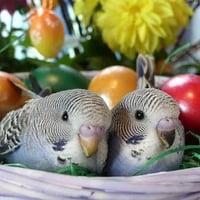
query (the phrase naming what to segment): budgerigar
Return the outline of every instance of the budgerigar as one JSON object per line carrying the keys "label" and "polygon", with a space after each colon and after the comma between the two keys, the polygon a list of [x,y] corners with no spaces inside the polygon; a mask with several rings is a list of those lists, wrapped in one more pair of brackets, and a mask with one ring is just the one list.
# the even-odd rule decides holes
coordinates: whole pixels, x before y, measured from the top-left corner
{"label": "budgerigar", "polygon": [[102,169],[104,166],[107,155],[107,129],[109,128],[111,121],[111,112],[101,97],[100,97],[94,93],[84,89],[73,89],[52,94],[43,98],[39,97],[31,100],[22,108],[18,110],[10,112],[6,115],[0,123],[0,157],[7,163],[20,163],[30,168],[34,169],[47,170],[67,166],[71,163],[75,163],[94,172],[101,173]]}
{"label": "budgerigar", "polygon": [[[123,176],[133,175],[138,170],[151,158],[166,150],[179,147],[184,144],[184,130],[178,118],[179,114],[179,108],[176,102],[170,96],[159,90],[154,88],[143,89],[139,89],[126,95],[117,106],[116,105],[112,111],[113,115],[112,123],[110,128],[109,151],[108,158],[105,170],[106,175]],[[178,169],[182,160],[183,153],[179,152],[167,156],[157,162],[141,173],[147,173]]]}
{"label": "budgerigar", "polygon": [[[152,158],[165,151],[176,148],[184,145],[184,130],[179,118],[179,107],[176,101],[172,97],[160,90],[155,88],[149,88],[151,84],[148,84],[148,80],[143,81],[141,76],[144,76],[144,72],[141,68],[143,64],[140,63],[138,67],[139,72],[138,74],[141,85],[145,86],[144,88],[140,88],[126,95],[112,110],[112,122],[109,131],[109,149],[107,162],[104,170],[104,174],[110,176],[130,176],[137,172]],[[139,173],[142,174],[178,169],[182,161],[183,153],[180,151],[164,157]],[[147,84],[147,88],[145,88]]]}

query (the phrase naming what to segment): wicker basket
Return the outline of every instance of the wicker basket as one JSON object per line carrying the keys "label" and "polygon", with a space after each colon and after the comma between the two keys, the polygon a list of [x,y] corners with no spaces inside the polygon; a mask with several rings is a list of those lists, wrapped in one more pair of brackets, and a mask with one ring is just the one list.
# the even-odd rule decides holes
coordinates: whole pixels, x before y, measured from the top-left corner
{"label": "wicker basket", "polygon": [[130,177],[94,177],[74,176],[64,175],[28,169],[0,165],[0,183],[1,187],[0,194],[0,199],[41,199],[45,200],[80,199],[102,199],[117,200],[117,199],[124,200],[126,199],[147,200],[200,200],[200,168],[193,168],[168,172],[157,173],[153,174]]}

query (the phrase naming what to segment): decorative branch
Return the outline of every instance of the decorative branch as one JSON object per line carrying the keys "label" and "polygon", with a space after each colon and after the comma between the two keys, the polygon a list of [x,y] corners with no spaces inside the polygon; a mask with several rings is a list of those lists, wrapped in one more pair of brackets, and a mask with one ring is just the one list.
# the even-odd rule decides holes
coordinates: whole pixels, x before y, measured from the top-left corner
{"label": "decorative branch", "polygon": [[[177,41],[174,45],[174,47],[172,51],[174,50],[179,46],[180,46],[182,40],[187,30],[187,28],[183,28],[181,32],[179,34],[177,38]],[[200,5],[200,0],[195,1],[193,0],[188,0],[187,3],[192,7],[194,14],[195,12]],[[190,17],[190,21],[191,19],[193,17]]]}
{"label": "decorative branch", "polygon": [[61,12],[63,16],[64,21],[65,21],[67,28],[70,34],[73,34],[74,32],[70,17],[69,13],[68,12],[67,6],[64,0],[59,0],[59,3],[61,8]]}

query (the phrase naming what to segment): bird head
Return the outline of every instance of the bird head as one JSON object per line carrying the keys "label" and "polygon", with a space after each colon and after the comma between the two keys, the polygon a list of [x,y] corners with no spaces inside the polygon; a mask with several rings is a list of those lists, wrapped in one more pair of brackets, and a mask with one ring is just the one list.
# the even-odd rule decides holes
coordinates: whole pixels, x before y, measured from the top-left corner
{"label": "bird head", "polygon": [[[111,123],[111,112],[110,110],[101,97],[92,92],[88,90],[82,89],[70,89],[72,90],[61,91],[40,99],[40,103],[38,105],[35,109],[33,113],[39,113],[37,115],[38,121],[37,126],[43,126],[42,129],[46,134],[49,140],[54,144],[58,144],[67,145],[71,141],[79,140],[74,144],[79,144],[81,147],[86,157],[92,156],[97,150],[100,142],[103,138],[107,137],[107,131]],[[41,118],[45,123],[47,123],[52,126],[46,130],[44,124],[40,122]],[[66,149],[60,146],[59,146],[59,149]]]}
{"label": "bird head", "polygon": [[180,122],[178,121],[179,113],[179,108],[177,102],[170,96],[162,91],[158,89],[152,88],[146,88],[142,89],[139,89],[129,93],[122,99],[120,103],[115,106],[112,111],[113,115],[113,121],[111,126],[115,129],[119,138],[127,143],[137,144],[141,142],[146,136],[152,134],[152,137],[156,137],[163,144],[168,148],[173,144],[175,137],[176,131],[175,131]]}

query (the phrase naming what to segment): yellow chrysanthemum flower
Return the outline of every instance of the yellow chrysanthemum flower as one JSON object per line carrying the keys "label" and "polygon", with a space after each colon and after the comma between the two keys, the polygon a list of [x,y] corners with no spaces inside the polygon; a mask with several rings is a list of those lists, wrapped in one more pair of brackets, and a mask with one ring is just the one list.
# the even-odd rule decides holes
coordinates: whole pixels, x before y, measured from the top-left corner
{"label": "yellow chrysanthemum flower", "polygon": [[97,14],[94,20],[102,33],[103,39],[112,50],[118,51],[126,55],[127,57],[132,58],[135,56],[135,53],[147,53],[151,54],[158,50],[162,47],[170,44],[175,41],[178,31],[181,26],[185,26],[188,22],[189,16],[192,16],[192,11],[190,7],[186,4],[184,0],[158,0],[125,0],[121,1],[111,0],[107,0],[102,6],[103,11]]}
{"label": "yellow chrysanthemum flower", "polygon": [[164,19],[163,22],[164,27],[165,25],[165,31],[167,32],[168,38],[165,42],[165,44],[166,46],[175,42],[177,33],[178,33],[181,27],[186,27],[189,21],[189,17],[192,16],[193,12],[191,8],[186,4],[184,0],[169,0],[166,2],[164,2],[169,4],[172,10],[173,14],[173,18],[170,26],[170,23],[168,19],[165,20],[167,21],[166,23]]}
{"label": "yellow chrysanthemum flower", "polygon": [[[82,16],[82,21],[86,26],[92,21],[94,26],[97,26],[101,32],[104,41],[112,50],[120,52],[130,58],[134,58],[136,53],[146,53],[151,54],[158,50],[171,44],[175,41],[180,28],[188,24],[189,18],[192,14],[192,9],[188,6],[184,0],[139,0],[76,0],[74,7],[76,15]],[[97,7],[100,8],[97,12]]]}

